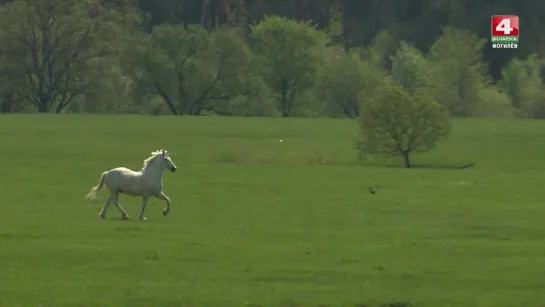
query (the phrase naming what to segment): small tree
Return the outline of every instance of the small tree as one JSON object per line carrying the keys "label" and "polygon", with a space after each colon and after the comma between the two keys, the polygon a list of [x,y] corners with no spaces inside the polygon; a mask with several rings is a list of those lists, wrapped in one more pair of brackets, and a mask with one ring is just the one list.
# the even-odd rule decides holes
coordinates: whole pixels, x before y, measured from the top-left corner
{"label": "small tree", "polygon": [[264,18],[260,23],[252,27],[253,50],[260,57],[263,76],[265,81],[273,92],[277,93],[282,117],[288,117],[293,110],[295,100],[305,91],[313,86],[316,80],[316,76],[326,42],[326,38],[324,33],[316,29],[308,23],[275,16]]}
{"label": "small tree", "polygon": [[433,100],[432,96],[425,90],[416,90],[412,95],[405,91],[402,86],[390,80],[386,80],[384,84],[376,91],[374,97],[367,102],[362,104],[362,114],[359,119],[359,124],[362,134],[356,145],[361,153],[385,155],[401,155],[404,160],[405,167],[411,168],[410,153],[415,152],[424,152],[433,149],[437,141],[447,136],[451,131],[450,118],[447,110]]}

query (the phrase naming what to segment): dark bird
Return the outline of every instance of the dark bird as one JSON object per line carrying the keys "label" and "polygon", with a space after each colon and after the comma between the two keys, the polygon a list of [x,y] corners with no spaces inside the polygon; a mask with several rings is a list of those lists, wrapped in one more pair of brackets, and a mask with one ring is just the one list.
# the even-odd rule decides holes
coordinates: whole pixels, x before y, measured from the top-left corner
{"label": "dark bird", "polygon": [[369,191],[371,194],[375,194],[376,193],[374,189],[371,187],[370,186]]}

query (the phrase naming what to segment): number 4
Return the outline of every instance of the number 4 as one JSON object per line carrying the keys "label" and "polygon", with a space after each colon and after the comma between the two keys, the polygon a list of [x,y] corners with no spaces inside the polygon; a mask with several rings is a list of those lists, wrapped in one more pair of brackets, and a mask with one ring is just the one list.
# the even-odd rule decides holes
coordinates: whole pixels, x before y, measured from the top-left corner
{"label": "number 4", "polygon": [[507,35],[508,35],[514,30],[511,26],[511,23],[509,18],[505,18],[501,20],[501,21],[496,27],[495,31],[500,31]]}

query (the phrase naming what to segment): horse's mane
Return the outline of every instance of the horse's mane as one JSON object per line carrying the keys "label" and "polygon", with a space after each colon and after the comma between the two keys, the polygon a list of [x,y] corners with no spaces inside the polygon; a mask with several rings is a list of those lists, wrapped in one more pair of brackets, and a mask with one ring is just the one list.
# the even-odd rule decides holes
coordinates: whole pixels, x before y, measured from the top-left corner
{"label": "horse's mane", "polygon": [[[161,149],[151,153],[151,156],[144,160],[143,169],[145,169],[153,163],[157,157],[162,155],[163,151]],[[166,151],[165,152],[166,154]]]}

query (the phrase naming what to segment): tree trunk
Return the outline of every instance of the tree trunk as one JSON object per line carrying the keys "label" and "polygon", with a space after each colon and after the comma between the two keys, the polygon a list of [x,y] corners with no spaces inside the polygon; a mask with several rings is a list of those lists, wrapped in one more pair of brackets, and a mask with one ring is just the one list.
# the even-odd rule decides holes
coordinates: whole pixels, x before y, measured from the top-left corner
{"label": "tree trunk", "polygon": [[353,116],[352,111],[349,106],[344,106],[343,109],[343,111],[348,118],[352,119],[354,118],[354,114]]}
{"label": "tree trunk", "polygon": [[348,1],[344,0],[343,3],[342,12],[343,10],[342,17],[342,32],[343,46],[346,53],[348,53],[350,49],[350,45],[349,38],[350,36],[349,21],[348,13],[350,9],[349,10]]}
{"label": "tree trunk", "polygon": [[38,108],[38,112],[41,113],[48,113],[49,109],[48,111],[49,102],[48,99],[41,97],[39,103]]}
{"label": "tree trunk", "polygon": [[[177,115],[178,113],[174,104],[169,97],[158,83],[155,83],[155,86],[158,93],[162,98],[163,100],[167,105],[170,110],[173,114],[173,115]],[[183,108],[182,111],[180,112],[183,112]]]}
{"label": "tree trunk", "polygon": [[63,105],[65,104],[59,102],[57,106],[55,112],[57,113],[55,114],[60,114],[62,111],[66,106],[67,105]]}
{"label": "tree trunk", "polygon": [[206,25],[205,20],[206,22],[206,15],[210,1],[211,0],[204,0],[202,5],[201,14],[201,27],[203,27],[203,29]]}
{"label": "tree trunk", "polygon": [[402,154],[404,161],[405,167],[408,168],[412,168],[412,167],[409,157],[409,152],[407,151],[403,151]]}
{"label": "tree trunk", "polygon": [[250,40],[251,28],[251,27],[250,5],[249,0],[243,0],[242,4],[243,16],[243,26],[245,37],[248,41]]}
{"label": "tree trunk", "polygon": [[282,116],[283,118],[288,117],[288,110],[287,103],[288,103],[287,99],[288,89],[288,85],[286,80],[284,80],[282,81],[281,96],[281,108]]}
{"label": "tree trunk", "polygon": [[171,112],[172,112],[174,116],[175,115],[177,114],[177,111],[173,103],[169,98],[168,96],[163,96],[163,98]]}
{"label": "tree trunk", "polygon": [[7,95],[3,95],[3,97],[4,97],[2,102],[0,105],[0,113],[10,113],[12,112],[13,100],[13,95],[11,94]]}

